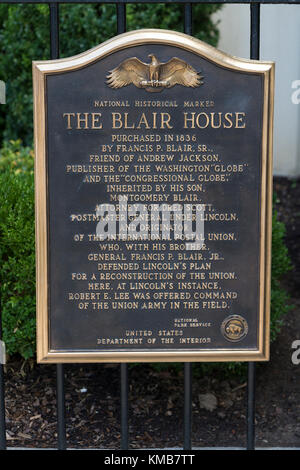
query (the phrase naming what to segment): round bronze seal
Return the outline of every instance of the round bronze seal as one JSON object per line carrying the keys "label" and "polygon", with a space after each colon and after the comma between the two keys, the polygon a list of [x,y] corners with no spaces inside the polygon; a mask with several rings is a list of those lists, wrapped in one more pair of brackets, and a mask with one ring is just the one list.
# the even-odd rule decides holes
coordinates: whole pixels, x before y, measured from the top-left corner
{"label": "round bronze seal", "polygon": [[224,337],[228,340],[234,342],[242,340],[246,336],[248,332],[248,325],[246,320],[242,316],[238,315],[232,315],[224,319],[221,326],[221,331]]}

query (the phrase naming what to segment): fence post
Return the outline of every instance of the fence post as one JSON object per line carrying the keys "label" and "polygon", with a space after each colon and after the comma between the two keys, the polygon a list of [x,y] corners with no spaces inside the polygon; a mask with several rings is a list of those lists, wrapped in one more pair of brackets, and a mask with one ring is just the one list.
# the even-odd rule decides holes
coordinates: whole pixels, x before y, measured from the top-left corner
{"label": "fence post", "polygon": [[185,3],[184,8],[184,30],[185,34],[192,35],[192,4],[190,3]]}
{"label": "fence post", "polygon": [[58,59],[59,57],[59,5],[56,3],[51,3],[49,4],[50,12],[50,55],[51,59]]}
{"label": "fence post", "polygon": [[[247,450],[255,450],[255,390],[256,362],[248,362],[248,375],[247,398]],[[260,54],[260,3],[251,3],[250,8],[251,21],[250,24],[250,58],[255,60],[259,60]]]}
{"label": "fence post", "polygon": [[65,412],[65,400],[64,377],[64,364],[57,364],[56,372],[57,376],[57,424],[58,446],[58,450],[66,450],[66,435]]}
{"label": "fence post", "polygon": [[[0,450],[5,450],[6,448],[6,433],[5,410],[5,393],[4,372],[4,366],[2,362],[4,362],[5,361],[0,361]],[[2,315],[1,296],[1,292],[0,294],[0,341],[2,341]]]}
{"label": "fence post", "polygon": [[118,34],[124,33],[126,30],[126,5],[123,3],[117,3],[117,30]]}
{"label": "fence post", "polygon": [[[66,450],[66,436],[65,413],[65,401],[64,378],[64,364],[57,364],[56,367],[57,391],[57,427],[58,449],[61,450]],[[49,3],[50,13],[50,55],[52,60],[59,58],[59,4],[55,3]]]}
{"label": "fence post", "polygon": [[248,362],[248,376],[247,399],[247,450],[255,450],[255,376],[256,362]]}
{"label": "fence post", "polygon": [[122,363],[121,366],[121,450],[127,450],[129,445],[129,436],[128,432],[129,428],[128,423],[128,367],[127,363]]}
{"label": "fence post", "polygon": [[[129,442],[128,429],[129,431],[128,420],[128,367],[127,363],[121,363],[120,367],[121,381],[121,449],[124,450],[128,449]],[[117,3],[117,33],[120,34],[126,32],[126,5],[123,3]]]}
{"label": "fence post", "polygon": [[192,445],[191,440],[191,433],[192,411],[192,363],[186,362],[184,365],[184,450],[190,450]]}
{"label": "fence post", "polygon": [[251,37],[250,44],[250,58],[255,60],[259,60],[260,54],[260,3],[251,3],[250,8],[251,15],[250,32]]}

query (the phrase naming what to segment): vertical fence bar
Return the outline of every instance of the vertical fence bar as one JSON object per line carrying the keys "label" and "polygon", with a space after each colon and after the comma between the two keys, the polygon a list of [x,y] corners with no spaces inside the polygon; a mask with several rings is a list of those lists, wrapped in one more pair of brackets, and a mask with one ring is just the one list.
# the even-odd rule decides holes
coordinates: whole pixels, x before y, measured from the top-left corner
{"label": "vertical fence bar", "polygon": [[[187,362],[184,365],[184,440],[183,447],[185,451],[191,449],[191,432],[192,410],[192,364]],[[189,35],[192,35],[192,4],[187,2],[184,6],[184,32]]]}
{"label": "vertical fence bar", "polygon": [[4,373],[4,368],[3,364],[0,364],[0,450],[5,450],[6,448],[6,432],[5,413],[5,394]]}
{"label": "vertical fence bar", "polygon": [[126,30],[126,5],[123,3],[117,3],[117,30],[118,34],[124,33]]}
{"label": "vertical fence bar", "polygon": [[51,3],[49,4],[50,10],[50,55],[51,59],[58,59],[59,57],[59,5],[55,3]]}
{"label": "vertical fence bar", "polygon": [[[128,412],[128,367],[127,363],[123,363],[120,365],[121,373],[121,450],[127,450],[129,446],[129,439]],[[126,5],[122,3],[117,3],[117,33],[120,34],[126,32]]]}
{"label": "vertical fence bar", "polygon": [[[58,450],[66,450],[66,436],[65,413],[65,401],[64,378],[64,364],[57,364],[56,368],[57,390],[57,434]],[[51,59],[59,59],[59,5],[55,3],[49,3],[50,11],[50,53]]]}
{"label": "vertical fence bar", "polygon": [[185,3],[184,8],[184,32],[189,35],[192,35],[192,4],[190,3]]}
{"label": "vertical fence bar", "polygon": [[192,411],[192,364],[188,362],[184,364],[184,450],[191,450],[191,433]]}
{"label": "vertical fence bar", "polygon": [[66,450],[66,435],[65,412],[65,401],[64,378],[64,364],[57,364],[56,368],[57,380],[57,426],[58,446],[58,450]]}
{"label": "vertical fence bar", "polygon": [[259,60],[260,54],[260,3],[252,3],[250,6],[251,18],[250,35],[251,33],[250,48],[250,58],[255,60]]}
{"label": "vertical fence bar", "polygon": [[122,363],[121,366],[121,450],[127,450],[129,445],[129,436],[128,429],[129,431],[128,420],[128,366],[126,363]]}
{"label": "vertical fence bar", "polygon": [[[248,362],[248,376],[247,399],[247,450],[255,450],[255,386],[256,364],[255,362]],[[260,3],[254,3],[250,5],[250,13],[251,17],[250,32],[251,37],[250,40],[250,58],[255,60],[259,60],[260,54]]]}
{"label": "vertical fence bar", "polygon": [[255,376],[256,362],[248,362],[248,372],[247,403],[247,450],[255,450]]}
{"label": "vertical fence bar", "polygon": [[[4,367],[2,363],[0,363],[0,450],[5,450],[6,448],[6,433],[5,412],[5,392],[4,371]],[[1,298],[1,294],[0,296],[0,341],[2,341],[2,317]]]}

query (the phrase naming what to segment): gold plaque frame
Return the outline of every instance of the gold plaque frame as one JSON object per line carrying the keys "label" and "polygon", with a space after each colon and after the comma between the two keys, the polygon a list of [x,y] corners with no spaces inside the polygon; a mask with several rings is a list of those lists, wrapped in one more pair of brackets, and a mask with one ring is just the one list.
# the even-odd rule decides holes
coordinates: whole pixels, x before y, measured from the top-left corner
{"label": "gold plaque frame", "polygon": [[[272,211],[272,160],[274,85],[274,63],[236,58],[224,53],[201,41],[181,33],[164,30],[146,29],[122,34],[90,50],[75,56],[63,59],[33,62],[34,109],[35,159],[35,199],[36,233],[37,325],[37,361],[41,363],[94,362],[189,362],[202,361],[206,362],[237,361],[260,361],[269,360],[271,261]],[[193,52],[227,69],[262,75],[264,79],[264,88],[261,177],[260,214],[260,290],[258,332],[258,349],[221,349],[157,351],[79,351],[51,350],[49,346],[49,328],[48,305],[49,288],[48,277],[48,232],[47,209],[47,187],[48,181],[46,161],[46,75],[79,69],[121,49],[143,44],[162,44],[174,46]]]}

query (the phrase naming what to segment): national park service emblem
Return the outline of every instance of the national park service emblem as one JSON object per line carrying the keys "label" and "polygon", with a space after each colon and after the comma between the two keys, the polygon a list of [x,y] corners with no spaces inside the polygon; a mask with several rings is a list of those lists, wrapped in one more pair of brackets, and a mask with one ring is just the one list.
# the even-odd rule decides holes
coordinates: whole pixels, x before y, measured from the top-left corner
{"label": "national park service emblem", "polygon": [[152,61],[148,64],[143,62],[136,57],[133,57],[125,60],[117,67],[109,72],[107,79],[107,84],[112,88],[117,89],[128,85],[132,83],[139,88],[143,88],[149,92],[159,92],[166,88],[170,88],[176,85],[181,85],[194,88],[203,84],[202,77],[193,67],[183,60],[175,57],[164,63],[159,61],[154,54],[148,54]]}
{"label": "national park service emblem", "polygon": [[246,320],[242,316],[238,315],[231,315],[225,319],[222,323],[221,327],[221,331],[223,335],[228,341],[235,342],[242,340],[246,336],[248,332],[248,325]]}

